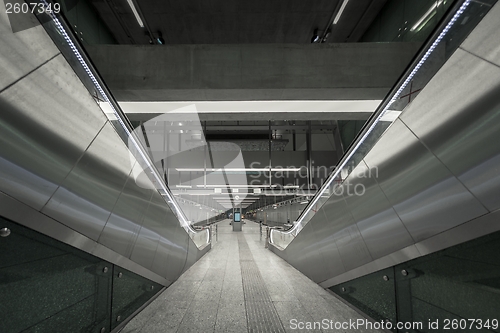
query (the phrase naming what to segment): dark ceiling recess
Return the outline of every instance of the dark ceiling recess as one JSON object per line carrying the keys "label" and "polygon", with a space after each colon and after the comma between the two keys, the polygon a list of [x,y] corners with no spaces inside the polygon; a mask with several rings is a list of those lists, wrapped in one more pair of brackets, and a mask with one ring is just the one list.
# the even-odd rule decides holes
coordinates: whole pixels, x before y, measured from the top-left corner
{"label": "dark ceiling recess", "polygon": [[[150,0],[89,0],[94,6],[103,20],[121,44],[148,44],[157,37],[156,32],[161,31],[165,44],[211,44],[310,43],[315,29],[323,39],[329,32],[326,42],[330,43],[349,42],[357,42],[368,28],[387,0],[349,0],[337,24],[331,24],[344,0],[316,0],[312,1],[296,0],[256,0],[248,1],[226,0],[168,0],[164,1]],[[128,2],[133,2],[143,22],[144,27],[140,26]]]}

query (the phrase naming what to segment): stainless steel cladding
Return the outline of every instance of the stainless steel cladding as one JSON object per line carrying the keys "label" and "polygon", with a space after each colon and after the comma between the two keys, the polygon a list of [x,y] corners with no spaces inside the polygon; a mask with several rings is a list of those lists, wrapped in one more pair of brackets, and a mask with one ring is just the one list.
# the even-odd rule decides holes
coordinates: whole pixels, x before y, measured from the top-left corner
{"label": "stainless steel cladding", "polygon": [[[84,90],[62,56],[58,55],[42,65],[34,71],[19,78],[0,93],[0,103],[2,122],[1,151],[1,188],[5,192],[37,209],[41,209],[63,181],[74,165],[106,122],[106,118],[96,105],[86,90]],[[16,45],[2,45],[1,55],[3,60],[3,53],[16,48],[17,40],[10,41]],[[2,62],[2,73],[7,72],[11,63]]]}
{"label": "stainless steel cladding", "polygon": [[163,284],[167,286],[211,247],[200,250],[179,222],[150,180],[137,182],[132,169],[139,165],[108,119],[65,59],[56,48],[41,26],[12,34],[5,13],[0,13],[0,165],[0,211],[1,215]]}
{"label": "stainless steel cladding", "polygon": [[300,213],[304,206],[299,204],[290,204],[289,201],[284,201],[282,205],[276,206],[275,208],[271,206],[264,209],[262,211],[258,210],[255,218],[257,221],[261,221],[265,222],[270,225],[282,225],[288,221],[293,222],[299,217]]}
{"label": "stainless steel cladding", "polygon": [[[343,186],[351,188],[351,195],[345,192],[331,196],[284,250],[277,247],[270,248],[325,288],[483,235],[500,229],[500,224],[496,223],[500,208],[500,35],[496,33],[500,28],[500,5],[496,4],[457,50],[390,127],[344,181]],[[356,186],[363,189],[362,194],[352,192]]]}

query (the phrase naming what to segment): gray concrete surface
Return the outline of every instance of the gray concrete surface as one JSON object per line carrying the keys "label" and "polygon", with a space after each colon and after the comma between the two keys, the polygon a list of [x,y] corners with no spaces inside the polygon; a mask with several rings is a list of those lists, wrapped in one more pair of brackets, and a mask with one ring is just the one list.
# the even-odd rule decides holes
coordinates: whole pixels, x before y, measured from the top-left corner
{"label": "gray concrete surface", "polygon": [[[218,223],[218,231],[214,238],[212,250],[194,265],[144,310],[128,323],[121,333],[218,332],[308,332],[308,330],[292,329],[290,322],[293,318],[301,322],[313,322],[327,319],[336,322],[346,322],[363,317],[306,277],[283,260],[265,248],[265,235],[260,236],[258,224],[248,221],[243,227],[243,232],[233,232],[227,220]],[[349,330],[323,330],[309,330],[309,332],[349,332]],[[356,330],[356,332],[378,332],[366,330]]]}
{"label": "gray concrete surface", "polygon": [[88,50],[101,75],[119,101],[186,101],[209,100],[350,100],[383,99],[420,47],[420,43],[345,43],[343,44],[263,44],[209,45],[179,45],[151,46],[109,45],[89,46]]}

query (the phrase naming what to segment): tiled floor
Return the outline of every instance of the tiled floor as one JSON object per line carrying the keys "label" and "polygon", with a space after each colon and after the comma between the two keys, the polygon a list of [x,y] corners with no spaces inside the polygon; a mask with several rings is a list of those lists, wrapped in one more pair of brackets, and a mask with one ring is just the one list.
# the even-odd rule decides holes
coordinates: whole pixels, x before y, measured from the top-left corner
{"label": "tiled floor", "polygon": [[[254,333],[261,332],[307,332],[307,330],[294,329],[293,318],[298,322],[319,322],[325,319],[335,322],[348,322],[362,317],[280,258],[265,248],[265,235],[260,235],[258,223],[248,222],[243,226],[243,232],[233,232],[228,220],[218,223],[218,231],[213,240],[212,249],[125,327],[121,333],[220,332]],[[348,332],[349,330],[323,330],[317,329],[308,332]],[[365,330],[350,330],[353,332],[378,332]]]}

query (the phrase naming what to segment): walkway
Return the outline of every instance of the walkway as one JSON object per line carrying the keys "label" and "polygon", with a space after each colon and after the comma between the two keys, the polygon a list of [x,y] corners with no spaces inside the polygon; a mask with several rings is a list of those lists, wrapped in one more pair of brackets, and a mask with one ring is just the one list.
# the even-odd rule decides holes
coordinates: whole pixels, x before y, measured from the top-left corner
{"label": "walkway", "polygon": [[[233,232],[228,220],[218,223],[218,233],[213,239],[213,248],[126,326],[121,333],[160,333],[181,332],[198,333],[219,332],[254,333],[267,332],[307,332],[307,330],[292,329],[291,320],[299,322],[317,322],[327,319],[336,322],[347,322],[362,317],[280,258],[265,248],[265,235],[260,235],[258,223],[248,222],[243,226],[243,232]],[[345,332],[350,330],[313,330],[309,332]],[[377,332],[373,331],[356,330],[356,332]]]}

